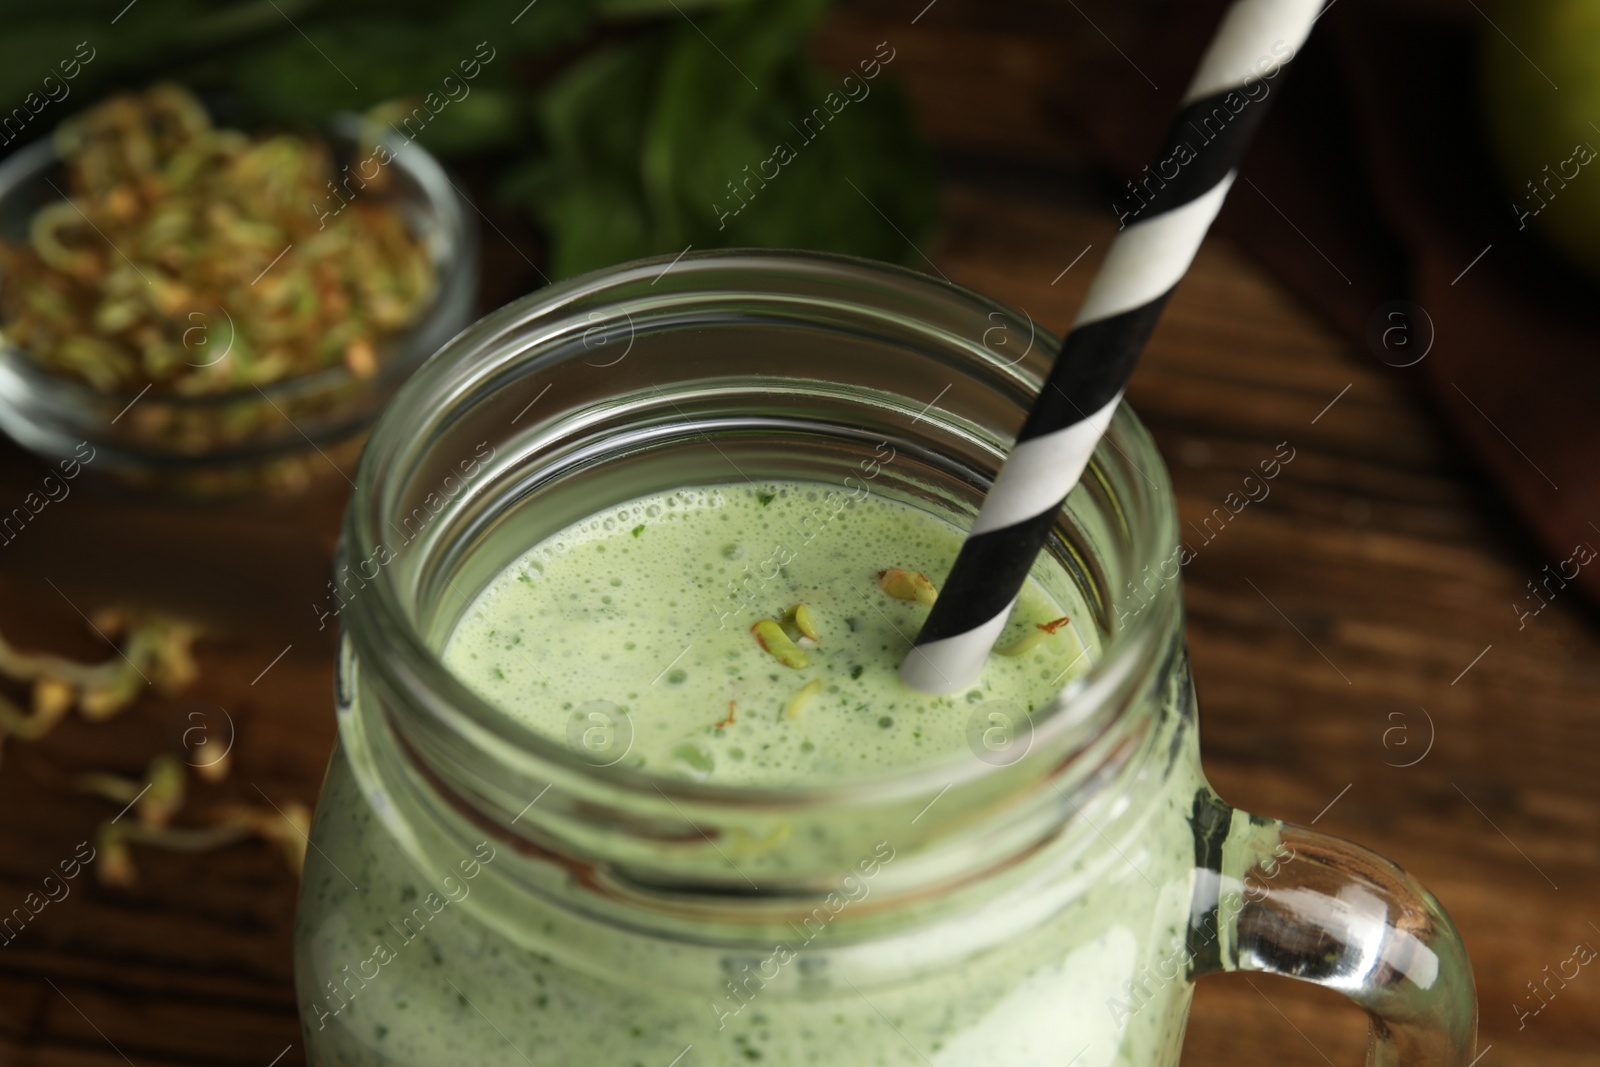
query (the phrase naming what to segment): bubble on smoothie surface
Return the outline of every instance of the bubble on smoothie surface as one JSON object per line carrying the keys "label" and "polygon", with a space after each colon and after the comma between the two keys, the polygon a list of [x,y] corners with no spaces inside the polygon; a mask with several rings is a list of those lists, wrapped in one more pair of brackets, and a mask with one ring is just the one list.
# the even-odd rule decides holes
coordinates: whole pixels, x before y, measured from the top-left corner
{"label": "bubble on smoothie surface", "polygon": [[1046,707],[1067,681],[1089,663],[1078,628],[1061,622],[1083,613],[1058,603],[1030,579],[999,643],[1016,654],[992,657],[973,688],[947,697],[915,693],[898,682],[898,666],[927,613],[926,597],[888,595],[878,576],[896,570],[919,576],[946,574],[963,540],[961,531],[935,515],[875,493],[859,499],[839,487],[820,483],[774,482],[680,489],[614,506],[535,545],[490,582],[467,609],[445,646],[443,661],[469,686],[507,715],[564,744],[571,709],[602,699],[628,713],[632,743],[618,765],[666,776],[731,784],[775,784],[860,778],[953,756],[968,749],[967,720],[975,703],[1005,699],[1032,716]]}

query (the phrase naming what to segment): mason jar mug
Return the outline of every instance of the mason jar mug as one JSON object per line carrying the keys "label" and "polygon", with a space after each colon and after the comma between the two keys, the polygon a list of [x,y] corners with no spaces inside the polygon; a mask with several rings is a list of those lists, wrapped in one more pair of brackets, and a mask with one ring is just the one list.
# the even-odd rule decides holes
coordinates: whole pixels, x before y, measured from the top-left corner
{"label": "mason jar mug", "polygon": [[1033,576],[1069,611],[1085,662],[1052,702],[1035,710],[972,704],[962,750],[902,769],[833,782],[741,786],[647,773],[623,758],[649,693],[628,712],[576,709],[565,737],[548,736],[497,710],[444,668],[440,651],[477,593],[529,548],[566,527],[648,494],[758,480],[811,483],[816,529],[875,494],[968,525],[1023,419],[1055,342],[1007,308],[951,284],[876,263],[804,253],[724,252],[621,267],[550,287],[490,315],[451,341],[408,382],[380,420],[363,457],[326,613],[342,627],[336,692],[340,732],[316,815],[298,910],[295,971],[309,1058],[315,1066],[437,1067],[441,1064],[654,1067],[950,1065],[997,1067],[1157,1067],[1177,1062],[1194,981],[1227,969],[1280,973],[1340,990],[1371,1014],[1370,1064],[1469,1065],[1475,1038],[1474,982],[1458,935],[1437,901],[1393,865],[1356,845],[1228,807],[1203,780],[1181,610],[1177,524],[1170,484],[1149,435],[1123,406],[1067,504]]}

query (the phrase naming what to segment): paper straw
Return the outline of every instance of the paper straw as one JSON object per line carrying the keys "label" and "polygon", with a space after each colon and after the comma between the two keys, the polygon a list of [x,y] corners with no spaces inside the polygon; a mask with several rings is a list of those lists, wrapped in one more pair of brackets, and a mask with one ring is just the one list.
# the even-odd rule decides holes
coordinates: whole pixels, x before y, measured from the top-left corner
{"label": "paper straw", "polygon": [[1174,288],[1184,275],[1235,177],[1237,166],[1281,81],[1283,69],[1303,45],[1323,0],[1237,0],[1229,7],[1194,76],[1158,160],[1131,183],[1118,211],[1124,225],[1094,280],[1008,458],[988,494],[914,646],[901,666],[902,681],[918,691],[949,694],[976,680],[1059,513],[1109,423],[1139,355]]}

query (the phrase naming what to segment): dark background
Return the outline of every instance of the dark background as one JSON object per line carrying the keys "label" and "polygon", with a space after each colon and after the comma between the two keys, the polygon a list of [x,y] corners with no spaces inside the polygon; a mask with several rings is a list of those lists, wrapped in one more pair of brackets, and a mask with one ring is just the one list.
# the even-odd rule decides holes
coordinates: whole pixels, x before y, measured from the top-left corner
{"label": "dark background", "polygon": [[[1394,859],[1432,889],[1458,923],[1477,969],[1483,1065],[1595,1063],[1600,1045],[1600,977],[1588,967],[1520,1030],[1513,1003],[1533,1004],[1525,987],[1585,943],[1600,944],[1600,656],[1600,628],[1575,587],[1519,628],[1514,605],[1548,562],[1424,391],[1421,371],[1390,368],[1229,239],[1212,238],[1173,300],[1128,393],[1168,460],[1183,520],[1198,523],[1285,441],[1295,452],[1266,499],[1244,510],[1183,570],[1190,644],[1201,697],[1205,767],[1221,795],[1239,806],[1352,838]],[[332,736],[331,630],[318,631],[312,604],[322,595],[349,469],[299,498],[202,507],[148,502],[81,481],[0,551],[0,628],[20,642],[97,658],[106,651],[77,613],[117,602],[159,603],[206,620],[201,680],[179,699],[146,698],[107,725],[68,721],[38,745],[7,744],[0,770],[0,910],[11,908],[108,816],[107,804],[64,789],[65,773],[96,767],[136,776],[195,709],[224,709],[239,731],[234,772],[222,785],[198,787],[196,803],[314,800]],[[1064,330],[1115,230],[1108,177],[1079,135],[1084,72],[1107,62],[1149,63],[1158,26],[1127,5],[868,1],[834,13],[815,47],[824,60],[844,68],[887,38],[899,50],[892,71],[910,95],[943,170],[944,227],[922,265],[1025,310],[1042,325]],[[272,849],[248,844],[200,856],[138,851],[139,886],[113,891],[87,873],[0,953],[0,1065],[284,1065],[302,1063],[289,951],[295,882]],[[1185,1063],[1355,1064],[1366,1045],[1362,1015],[1331,993],[1265,977],[1225,976],[1199,985]],[[536,287],[539,236],[519,214],[491,215],[503,234],[484,228],[484,309]],[[8,444],[0,448],[0,500],[17,500],[36,485],[44,469]],[[1420,5],[1474,34],[1470,4]],[[490,178],[465,167],[469,190]]]}

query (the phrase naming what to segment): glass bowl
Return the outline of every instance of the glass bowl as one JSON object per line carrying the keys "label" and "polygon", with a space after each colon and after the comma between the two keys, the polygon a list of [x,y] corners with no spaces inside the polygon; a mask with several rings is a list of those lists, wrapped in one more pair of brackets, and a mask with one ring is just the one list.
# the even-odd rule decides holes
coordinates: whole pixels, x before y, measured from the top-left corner
{"label": "glass bowl", "polygon": [[[472,320],[477,292],[477,229],[465,202],[438,162],[418,145],[387,137],[395,201],[428,251],[438,281],[431,302],[411,328],[378,345],[378,373],[363,379],[342,365],[260,386],[194,397],[151,392],[106,393],[47,369],[15,345],[0,340],[0,430],[46,461],[87,460],[87,468],[133,486],[188,496],[218,496],[300,488],[321,474],[332,475],[354,465],[367,429],[397,387],[430,355]],[[0,163],[0,237],[15,243],[25,240],[30,219],[42,205],[60,199],[64,174],[52,137],[25,146]],[[231,320],[226,309],[197,307],[190,315],[195,341],[210,345],[205,355],[231,342]],[[352,159],[360,140],[361,120],[351,115],[337,117],[325,132],[337,166]]]}

